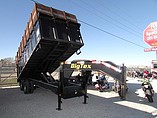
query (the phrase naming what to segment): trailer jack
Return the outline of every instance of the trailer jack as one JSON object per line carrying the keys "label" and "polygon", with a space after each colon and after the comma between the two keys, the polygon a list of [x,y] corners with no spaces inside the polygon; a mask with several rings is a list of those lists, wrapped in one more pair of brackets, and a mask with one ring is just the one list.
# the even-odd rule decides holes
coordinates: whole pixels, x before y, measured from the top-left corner
{"label": "trailer jack", "polygon": [[61,107],[62,102],[61,99],[61,94],[58,94],[58,108],[55,109],[59,111],[62,110]]}

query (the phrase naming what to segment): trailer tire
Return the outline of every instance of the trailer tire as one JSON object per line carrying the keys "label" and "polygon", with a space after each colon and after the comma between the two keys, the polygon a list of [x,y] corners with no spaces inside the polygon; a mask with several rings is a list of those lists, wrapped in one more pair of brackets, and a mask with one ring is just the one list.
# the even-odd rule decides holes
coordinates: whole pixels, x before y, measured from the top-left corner
{"label": "trailer tire", "polygon": [[22,79],[19,83],[20,89],[22,92],[24,89],[24,81]]}
{"label": "trailer tire", "polygon": [[27,81],[25,82],[24,83],[24,93],[27,94],[28,94],[30,89],[29,84],[29,82]]}
{"label": "trailer tire", "polygon": [[30,90],[29,88],[29,93],[33,93],[34,91],[34,84],[31,80],[29,83]]}

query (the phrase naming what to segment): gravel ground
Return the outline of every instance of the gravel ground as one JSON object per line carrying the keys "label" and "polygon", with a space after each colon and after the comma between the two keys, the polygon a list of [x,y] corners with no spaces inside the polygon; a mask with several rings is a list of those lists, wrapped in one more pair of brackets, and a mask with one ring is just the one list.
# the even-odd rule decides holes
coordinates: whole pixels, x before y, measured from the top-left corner
{"label": "gravel ground", "polygon": [[[87,100],[88,104],[82,104],[83,100],[83,97],[67,99],[62,99],[62,109],[64,110],[58,111],[56,110],[57,104],[57,95],[48,90],[40,88],[36,89],[33,94],[30,94],[26,95],[21,91],[17,88],[6,88],[0,89],[0,118],[123,118],[121,117],[128,118],[155,118],[157,115],[157,96],[155,93],[154,99],[154,103],[150,103],[145,99],[143,98],[143,94],[140,88],[141,88],[140,82],[137,81],[137,79],[129,79],[128,84],[129,92],[128,90],[127,99],[125,100],[120,100],[118,94],[110,90],[108,90],[105,92],[99,92],[92,87],[90,85],[88,92],[89,99]],[[114,84],[110,80],[110,85]]]}

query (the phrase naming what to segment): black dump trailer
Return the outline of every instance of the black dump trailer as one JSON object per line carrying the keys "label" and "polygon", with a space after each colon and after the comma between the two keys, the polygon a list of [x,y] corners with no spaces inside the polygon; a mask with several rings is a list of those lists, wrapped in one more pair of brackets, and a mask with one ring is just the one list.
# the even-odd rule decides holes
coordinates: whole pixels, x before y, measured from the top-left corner
{"label": "black dump trailer", "polygon": [[[80,29],[80,25],[77,21],[76,16],[72,14],[39,4],[35,4],[25,31],[19,46],[16,57],[17,73],[17,81],[19,82],[20,88],[26,94],[33,93],[35,87],[38,86],[46,88],[51,90],[58,95],[58,110],[62,109],[61,108],[61,98],[65,99],[80,96],[84,96],[84,103],[86,103],[86,82],[80,85],[71,84],[67,83],[64,79],[65,78],[63,73],[62,62],[66,61],[70,57],[76,52],[77,53],[84,44],[81,36]],[[60,76],[57,81],[50,74],[55,71],[60,66]],[[84,72],[84,78],[86,79],[90,72]]]}
{"label": "black dump trailer", "polygon": [[[119,69],[116,65],[110,62],[99,62],[88,60],[78,60],[72,61],[69,65],[65,61],[75,53],[79,54],[79,50],[84,44],[81,36],[80,29],[80,25],[77,21],[76,16],[72,14],[39,4],[35,4],[34,8],[32,12],[28,23],[19,46],[16,57],[17,75],[17,81],[19,82],[20,88],[26,94],[33,93],[35,88],[42,87],[50,90],[57,94],[58,98],[58,102],[57,110],[61,110],[61,103],[62,103],[61,99],[68,99],[70,98],[84,96],[84,99],[83,103],[86,104],[87,102],[87,86],[88,80],[91,75],[92,70],[101,70],[122,82],[122,92],[121,94],[122,98],[125,98],[126,76],[126,70],[124,66]],[[79,83],[71,83],[70,78],[74,70],[80,71],[80,77],[78,75]],[[59,75],[58,79],[54,78],[51,74],[57,69],[59,69]]]}

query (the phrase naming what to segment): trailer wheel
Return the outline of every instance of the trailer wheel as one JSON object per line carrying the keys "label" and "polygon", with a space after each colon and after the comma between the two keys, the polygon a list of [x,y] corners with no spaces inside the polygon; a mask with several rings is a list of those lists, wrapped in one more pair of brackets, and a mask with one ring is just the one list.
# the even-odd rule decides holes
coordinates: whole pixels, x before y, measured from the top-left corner
{"label": "trailer wheel", "polygon": [[29,84],[29,82],[27,81],[25,82],[24,83],[24,93],[27,94],[28,94],[30,89]]}
{"label": "trailer wheel", "polygon": [[29,88],[29,93],[33,93],[34,91],[34,84],[31,80],[29,83],[30,90]]}
{"label": "trailer wheel", "polygon": [[24,89],[24,81],[22,79],[19,83],[20,89],[22,92]]}

